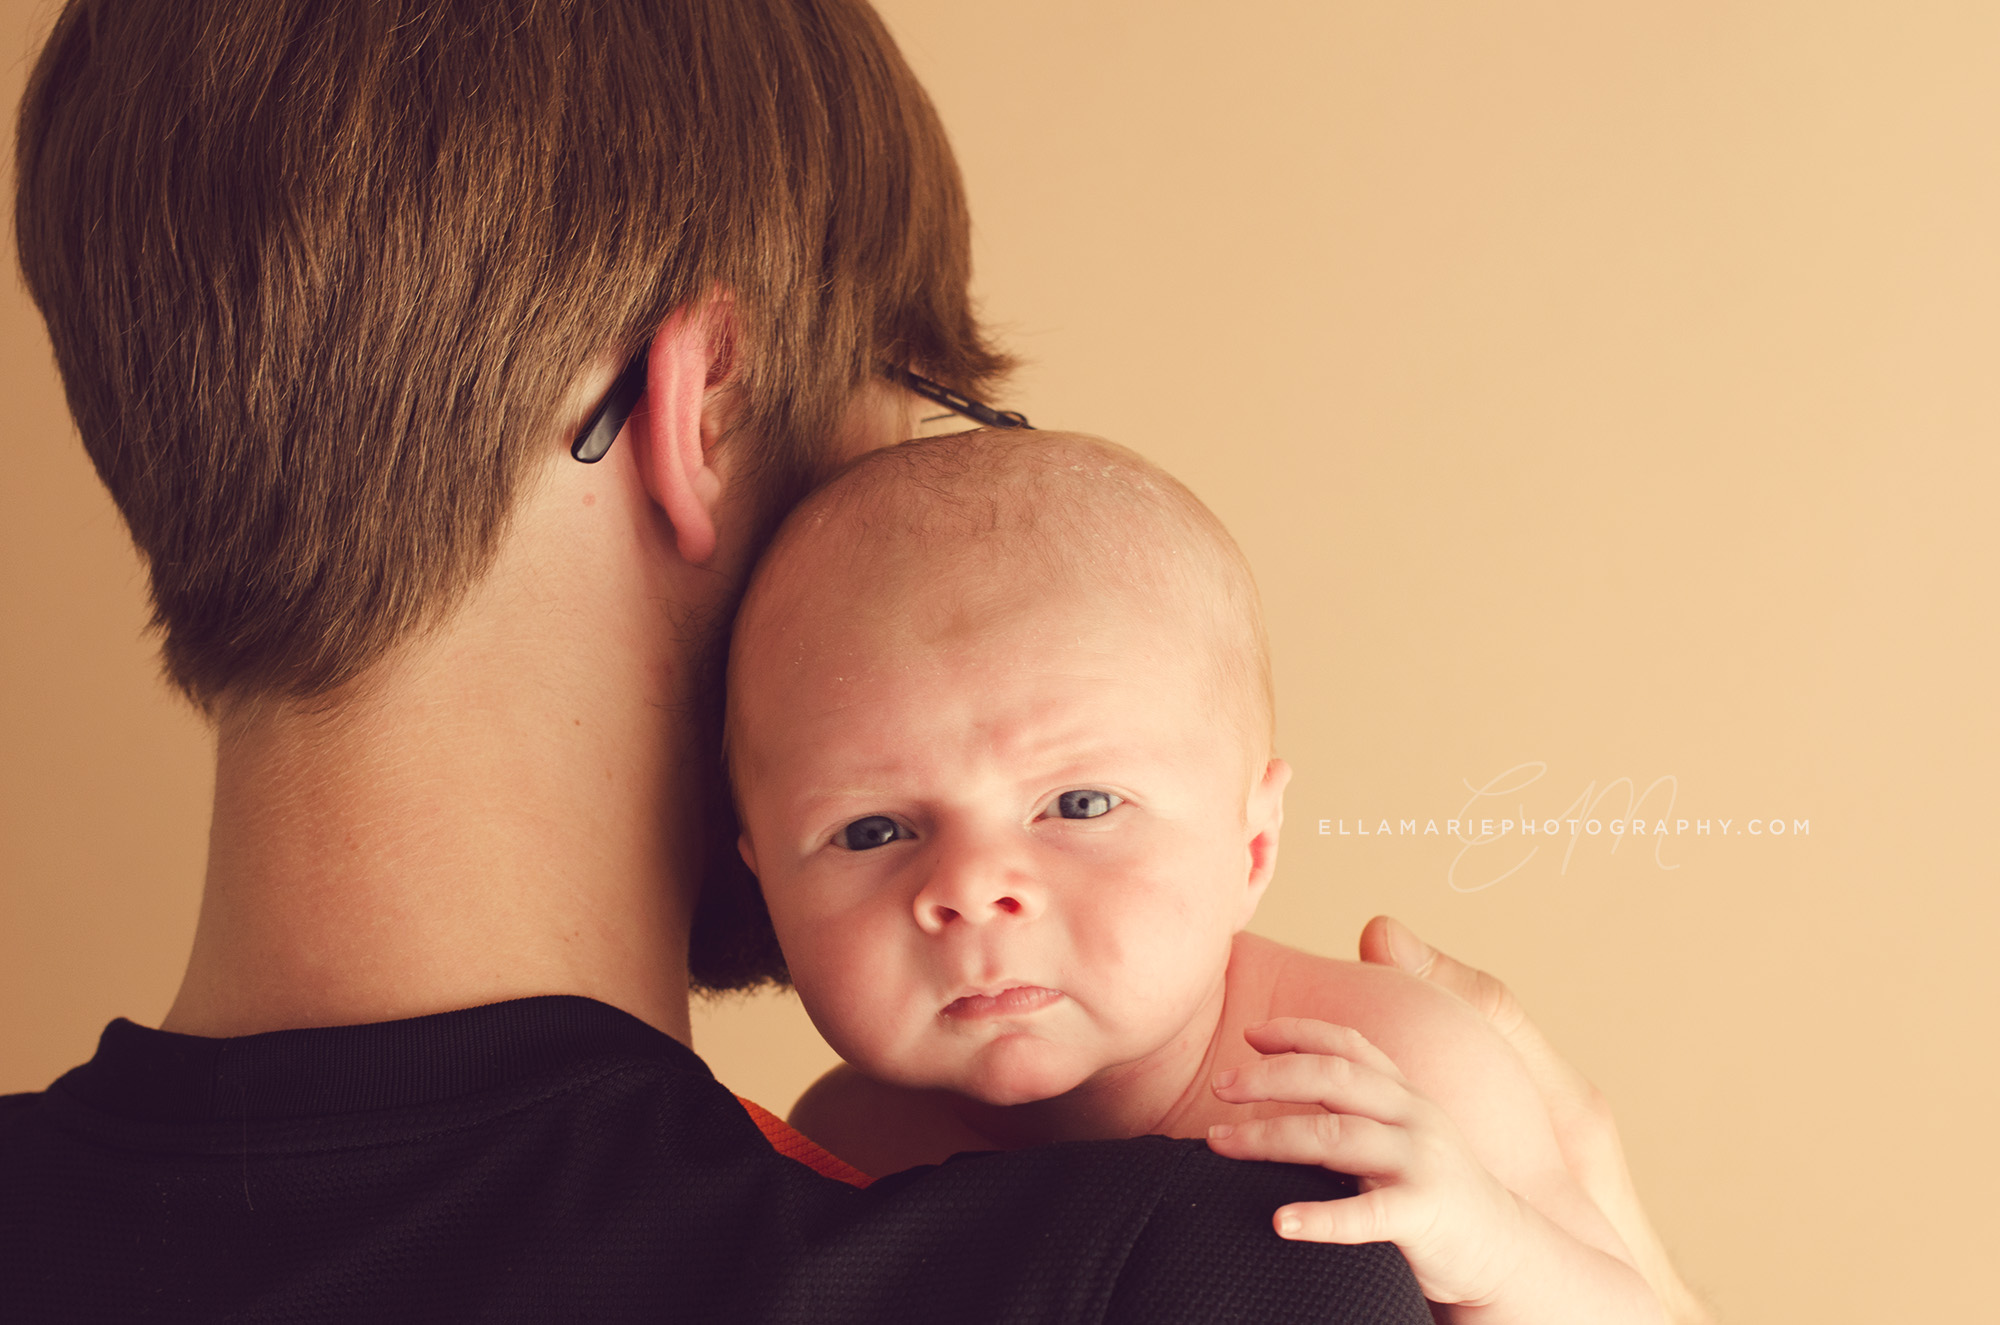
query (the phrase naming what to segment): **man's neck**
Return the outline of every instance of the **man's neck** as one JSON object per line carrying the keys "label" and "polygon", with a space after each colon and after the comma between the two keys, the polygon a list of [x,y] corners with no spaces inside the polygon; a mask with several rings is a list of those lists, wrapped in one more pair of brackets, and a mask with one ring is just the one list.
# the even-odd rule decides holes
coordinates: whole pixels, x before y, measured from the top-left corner
{"label": "man's neck", "polygon": [[687,617],[707,594],[700,571],[669,562],[658,517],[621,485],[572,466],[525,502],[494,566],[453,618],[323,706],[249,704],[222,719],[208,872],[193,958],[165,1029],[211,1036],[402,1018],[539,994],[581,994],[610,1003],[685,1041],[689,1037],[686,961],[702,772],[687,724],[695,636]]}

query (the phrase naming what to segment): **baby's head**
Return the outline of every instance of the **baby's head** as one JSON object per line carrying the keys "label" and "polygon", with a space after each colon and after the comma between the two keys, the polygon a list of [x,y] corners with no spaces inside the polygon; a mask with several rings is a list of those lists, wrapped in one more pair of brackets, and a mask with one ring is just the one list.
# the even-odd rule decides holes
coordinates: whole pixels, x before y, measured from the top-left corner
{"label": "baby's head", "polygon": [[1045,432],[982,432],[904,444],[865,456],[793,512],[757,570],[737,623],[730,664],[728,740],[746,861],[758,875],[795,984],[814,1022],[841,1056],[874,1077],[905,1086],[945,1088],[997,1105],[1047,1098],[1163,1050],[1218,998],[1232,938],[1247,922],[1274,866],[1285,766],[1272,758],[1269,670],[1254,584],[1245,561],[1218,521],[1183,486],[1133,453],[1092,438]]}

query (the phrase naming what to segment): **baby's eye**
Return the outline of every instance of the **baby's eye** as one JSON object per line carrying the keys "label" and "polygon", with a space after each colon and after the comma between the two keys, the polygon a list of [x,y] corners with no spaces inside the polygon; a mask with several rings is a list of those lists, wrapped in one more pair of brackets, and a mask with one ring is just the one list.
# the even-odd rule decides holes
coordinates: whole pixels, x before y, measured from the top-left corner
{"label": "baby's eye", "polygon": [[836,833],[835,842],[846,849],[860,851],[881,847],[895,840],[910,838],[914,836],[907,828],[887,816],[875,815],[859,819],[846,825]]}
{"label": "baby's eye", "polygon": [[1122,803],[1121,798],[1103,791],[1091,789],[1081,789],[1064,792],[1058,797],[1057,806],[1059,816],[1068,819],[1088,819],[1098,817],[1106,813],[1116,805]]}

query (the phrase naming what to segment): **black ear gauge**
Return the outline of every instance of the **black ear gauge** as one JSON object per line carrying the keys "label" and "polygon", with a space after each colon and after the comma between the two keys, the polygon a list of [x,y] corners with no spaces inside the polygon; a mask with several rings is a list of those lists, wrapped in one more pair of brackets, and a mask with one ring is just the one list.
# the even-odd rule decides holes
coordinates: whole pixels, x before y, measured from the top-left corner
{"label": "black ear gauge", "polygon": [[602,459],[614,442],[643,394],[647,383],[648,346],[641,349],[626,366],[572,444],[571,457],[582,463],[593,464]]}
{"label": "black ear gauge", "polygon": [[[610,449],[643,394],[647,383],[648,347],[643,347],[628,363],[573,442],[571,452],[573,459],[585,464],[596,464]],[[1018,411],[999,410],[906,369],[890,370],[890,376],[904,387],[988,428],[1032,429],[1025,416]]]}

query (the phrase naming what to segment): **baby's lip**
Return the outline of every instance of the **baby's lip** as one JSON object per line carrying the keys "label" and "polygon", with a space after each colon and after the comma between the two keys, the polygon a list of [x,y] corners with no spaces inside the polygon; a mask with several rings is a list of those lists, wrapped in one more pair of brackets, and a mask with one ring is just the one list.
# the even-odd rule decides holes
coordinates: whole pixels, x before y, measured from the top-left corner
{"label": "baby's lip", "polygon": [[940,1015],[947,1018],[968,1020],[1023,1015],[1047,1006],[1065,997],[1059,990],[1033,985],[1015,985],[997,988],[990,992],[973,992],[955,999],[943,1008]]}

